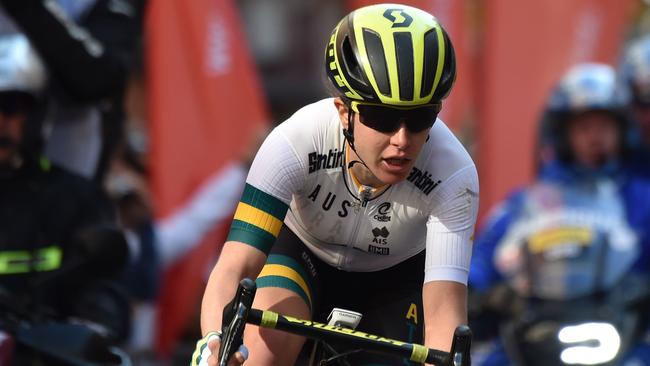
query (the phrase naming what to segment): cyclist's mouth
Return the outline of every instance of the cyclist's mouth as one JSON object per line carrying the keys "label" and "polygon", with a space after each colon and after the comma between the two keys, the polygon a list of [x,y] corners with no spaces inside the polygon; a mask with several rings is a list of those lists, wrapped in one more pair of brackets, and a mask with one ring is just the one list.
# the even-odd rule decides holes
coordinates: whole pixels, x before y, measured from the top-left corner
{"label": "cyclist's mouth", "polygon": [[388,171],[393,172],[401,172],[409,167],[411,159],[405,158],[385,158],[381,160],[385,163],[384,164]]}

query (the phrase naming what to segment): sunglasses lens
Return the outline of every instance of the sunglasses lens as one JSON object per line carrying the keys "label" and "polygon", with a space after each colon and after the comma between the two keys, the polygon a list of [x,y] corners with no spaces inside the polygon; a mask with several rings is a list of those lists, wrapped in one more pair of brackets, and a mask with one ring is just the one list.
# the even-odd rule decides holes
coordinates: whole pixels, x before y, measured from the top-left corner
{"label": "sunglasses lens", "polygon": [[382,106],[358,104],[358,108],[361,122],[365,125],[380,132],[388,133],[396,131],[400,127],[401,123],[405,123],[406,127],[410,132],[417,133],[431,127],[435,121],[441,108],[441,104],[432,105],[411,109],[398,109]]}

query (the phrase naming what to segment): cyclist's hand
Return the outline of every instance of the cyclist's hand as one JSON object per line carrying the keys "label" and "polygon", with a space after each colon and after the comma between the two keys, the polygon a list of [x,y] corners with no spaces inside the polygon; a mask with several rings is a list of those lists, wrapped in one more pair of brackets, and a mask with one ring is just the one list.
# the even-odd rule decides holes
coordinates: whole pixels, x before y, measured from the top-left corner
{"label": "cyclist's hand", "polygon": [[[210,332],[203,338],[197,342],[196,348],[192,357],[191,366],[218,366],[218,358],[219,348],[221,337],[219,332]],[[227,365],[230,366],[235,366],[242,365],[248,357],[248,350],[243,344],[236,353],[232,356]]]}

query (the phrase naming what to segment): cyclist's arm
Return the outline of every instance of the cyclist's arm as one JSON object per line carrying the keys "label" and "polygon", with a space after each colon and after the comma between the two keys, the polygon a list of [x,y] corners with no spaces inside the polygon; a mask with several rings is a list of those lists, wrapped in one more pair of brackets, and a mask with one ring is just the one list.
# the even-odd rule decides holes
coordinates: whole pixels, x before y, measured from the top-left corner
{"label": "cyclist's arm", "polygon": [[461,324],[467,324],[467,290],[466,286],[460,283],[452,281],[434,281],[423,284],[423,298],[425,329],[425,345],[432,348],[448,351],[451,347],[452,334],[457,326]]}
{"label": "cyclist's arm", "polygon": [[243,278],[256,278],[264,264],[266,259],[266,254],[254,247],[240,242],[232,241],[227,241],[223,248],[218,261],[212,271],[206,287],[202,302],[201,317],[201,327],[203,336],[212,331],[221,330],[221,322],[222,312],[227,303],[232,300],[239,281]]}
{"label": "cyclist's arm", "polygon": [[478,208],[478,182],[476,168],[472,165],[459,170],[451,176],[440,186],[432,200],[432,212],[427,224],[425,283],[423,287],[423,298],[425,329],[425,344],[430,347],[449,351],[454,330],[458,325],[467,324],[467,282],[471,256],[473,235]]}
{"label": "cyclist's arm", "polygon": [[304,181],[304,170],[291,144],[277,127],[265,140],[252,163],[246,183],[231,226],[227,241],[212,272],[204,294],[201,315],[201,326],[203,334],[221,329],[221,317],[224,306],[232,299],[240,280],[246,277],[255,279],[261,270],[281,228],[293,194],[299,190]]}

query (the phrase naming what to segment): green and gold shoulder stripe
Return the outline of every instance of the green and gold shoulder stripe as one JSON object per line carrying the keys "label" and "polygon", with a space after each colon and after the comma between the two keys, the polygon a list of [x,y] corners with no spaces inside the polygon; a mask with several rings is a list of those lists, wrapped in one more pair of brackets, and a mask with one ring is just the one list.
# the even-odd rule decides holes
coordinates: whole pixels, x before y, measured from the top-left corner
{"label": "green and gold shoulder stripe", "polygon": [[248,244],[257,248],[268,254],[279,233],[283,223],[284,218],[289,206],[277,198],[254,187],[247,183],[235,213],[233,222],[228,237],[227,241],[238,241]]}

